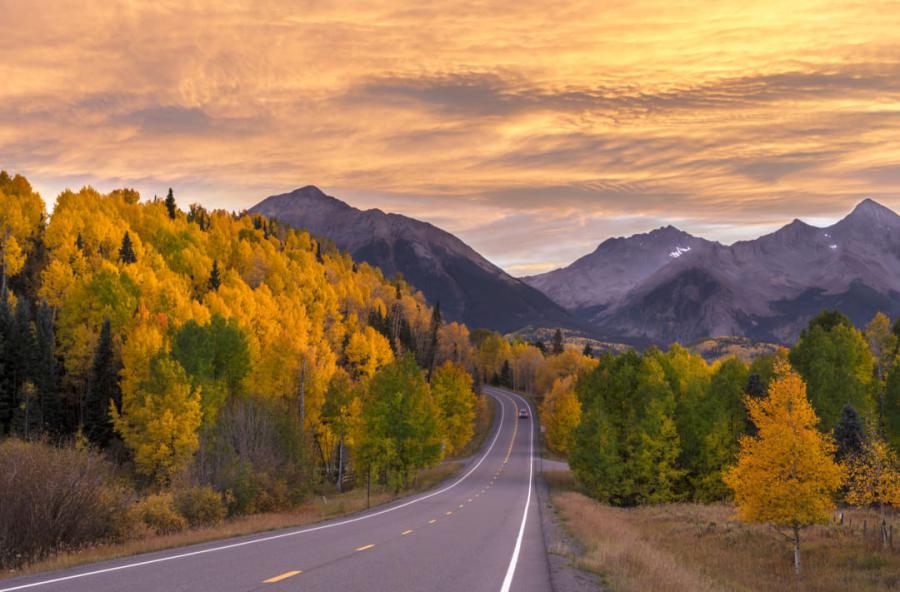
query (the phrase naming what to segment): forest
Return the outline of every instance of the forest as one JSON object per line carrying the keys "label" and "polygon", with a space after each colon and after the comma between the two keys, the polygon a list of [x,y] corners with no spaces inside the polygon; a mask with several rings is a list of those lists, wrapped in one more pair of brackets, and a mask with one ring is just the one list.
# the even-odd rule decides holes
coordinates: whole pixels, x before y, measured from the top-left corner
{"label": "forest", "polygon": [[295,507],[315,492],[336,492],[366,484],[397,492],[411,485],[420,471],[463,451],[488,406],[473,390],[471,345],[466,327],[442,321],[439,306],[432,307],[400,277],[385,279],[379,270],[356,262],[327,242],[259,216],[207,210],[195,204],[182,211],[171,189],[165,198],[142,199],[131,189],[102,194],[90,188],[60,193],[51,212],[24,177],[0,173],[0,282],[0,564],[15,567],[65,549],[220,522],[224,518]]}
{"label": "forest", "polygon": [[749,364],[733,356],[710,363],[677,344],[664,352],[657,349],[601,354],[593,366],[555,380],[541,404],[550,449],[567,457],[581,492],[609,505],[627,507],[674,502],[733,502],[741,521],[769,524],[786,535],[795,547],[795,568],[800,571],[800,533],[805,527],[834,521],[838,507],[870,509],[876,513],[872,529],[879,531],[883,547],[893,542],[884,514],[900,506],[900,324],[879,313],[861,332],[840,312],[823,311],[812,319],[794,347],[755,357]]}

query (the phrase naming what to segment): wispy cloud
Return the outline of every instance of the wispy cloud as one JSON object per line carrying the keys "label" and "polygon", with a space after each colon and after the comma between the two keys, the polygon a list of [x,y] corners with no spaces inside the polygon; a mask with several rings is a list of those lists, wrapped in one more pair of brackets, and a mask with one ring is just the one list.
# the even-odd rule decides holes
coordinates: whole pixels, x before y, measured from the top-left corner
{"label": "wispy cloud", "polygon": [[172,185],[184,201],[202,201],[216,207],[245,208],[266,195],[313,182],[358,205],[397,211],[426,219],[454,231],[493,260],[516,272],[529,273],[573,260],[609,236],[641,231],[669,222],[726,242],[770,229],[794,217],[836,218],[865,196],[900,206],[900,2],[873,3],[854,0],[758,0],[753,2],[571,1],[549,5],[533,0],[473,4],[430,0],[401,6],[389,0],[332,3],[231,0],[224,2],[29,1],[0,0],[0,80],[0,166],[30,175],[49,198],[65,185],[134,186],[150,196]]}

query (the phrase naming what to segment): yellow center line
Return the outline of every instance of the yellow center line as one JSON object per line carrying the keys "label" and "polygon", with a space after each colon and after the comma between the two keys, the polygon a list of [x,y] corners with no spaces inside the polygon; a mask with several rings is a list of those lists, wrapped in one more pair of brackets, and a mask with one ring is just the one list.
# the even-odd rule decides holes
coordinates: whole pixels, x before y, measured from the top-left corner
{"label": "yellow center line", "polygon": [[372,544],[367,545],[363,546],[362,546],[355,549],[357,551],[364,551],[372,548],[376,545]]}
{"label": "yellow center line", "polygon": [[431,519],[430,521],[429,519],[429,524],[433,524],[437,522],[437,519]]}
{"label": "yellow center line", "polygon": [[400,534],[404,536],[410,534],[414,531],[412,529],[408,529]]}
{"label": "yellow center line", "polygon": [[264,580],[263,584],[264,583],[276,583],[286,579],[297,575],[303,573],[300,569],[295,571],[289,571],[277,576]]}

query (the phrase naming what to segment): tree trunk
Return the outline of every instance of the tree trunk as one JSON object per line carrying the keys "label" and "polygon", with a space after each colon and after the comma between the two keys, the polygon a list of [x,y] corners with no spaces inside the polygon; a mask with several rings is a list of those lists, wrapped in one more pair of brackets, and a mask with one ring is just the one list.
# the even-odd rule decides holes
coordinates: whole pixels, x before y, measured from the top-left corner
{"label": "tree trunk", "polygon": [[801,572],[800,541],[799,526],[793,526],[794,542],[794,566],[796,575],[799,576]]}
{"label": "tree trunk", "polygon": [[338,467],[337,486],[338,492],[342,492],[343,470],[344,463],[343,461],[344,441],[344,437],[343,432],[340,437],[339,443],[338,456]]}
{"label": "tree trunk", "polygon": [[305,430],[305,380],[306,362],[305,357],[301,359],[300,382],[299,405],[299,413],[301,425],[301,429]]}

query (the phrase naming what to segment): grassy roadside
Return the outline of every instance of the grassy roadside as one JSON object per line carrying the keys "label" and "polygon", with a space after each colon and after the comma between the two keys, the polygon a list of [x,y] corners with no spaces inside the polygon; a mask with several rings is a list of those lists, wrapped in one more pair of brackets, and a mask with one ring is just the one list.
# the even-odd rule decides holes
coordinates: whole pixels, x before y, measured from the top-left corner
{"label": "grassy roadside", "polygon": [[[187,530],[169,535],[152,535],[120,543],[102,544],[70,552],[64,552],[16,570],[0,571],[0,580],[25,575],[74,567],[80,565],[240,536],[254,534],[284,528],[303,526],[367,510],[366,490],[364,486],[342,494],[316,495],[300,506],[290,511],[263,513],[233,518],[215,526]],[[461,454],[419,474],[415,486],[398,494],[374,488],[371,494],[371,507],[387,504],[430,489],[457,474],[463,465],[462,460],[478,452],[488,437],[495,416],[495,402],[487,397],[484,410],[476,419],[474,436]]]}
{"label": "grassy roadside", "polygon": [[[551,488],[551,500],[566,530],[586,549],[582,556],[573,558],[580,567],[601,575],[606,585],[615,592],[626,592],[650,590],[665,592],[751,590],[769,592],[792,590],[807,592],[880,591],[900,589],[900,549],[893,551],[882,550],[875,540],[845,526],[824,526],[809,528],[803,533],[804,575],[798,579],[793,574],[789,547],[775,532],[764,526],[748,526],[733,520],[733,508],[727,505],[673,504],[628,509],[616,508],[599,503],[577,492],[571,474],[566,471],[547,471],[544,476]],[[860,511],[852,516],[855,524],[872,523],[872,516]]]}
{"label": "grassy roadside", "polygon": [[[290,527],[299,527],[366,510],[367,504],[365,486],[345,493],[328,496],[315,496],[292,511],[264,513],[233,518],[215,526],[187,530],[169,535],[153,535],[121,543],[102,544],[77,551],[60,553],[51,558],[28,565],[18,570],[10,570],[0,573],[1,579],[73,567],[84,564],[120,558],[143,553],[163,550]],[[419,473],[416,486],[395,495],[386,491],[371,491],[371,507],[383,505],[427,490],[456,474],[463,464],[457,461],[448,461]]]}

